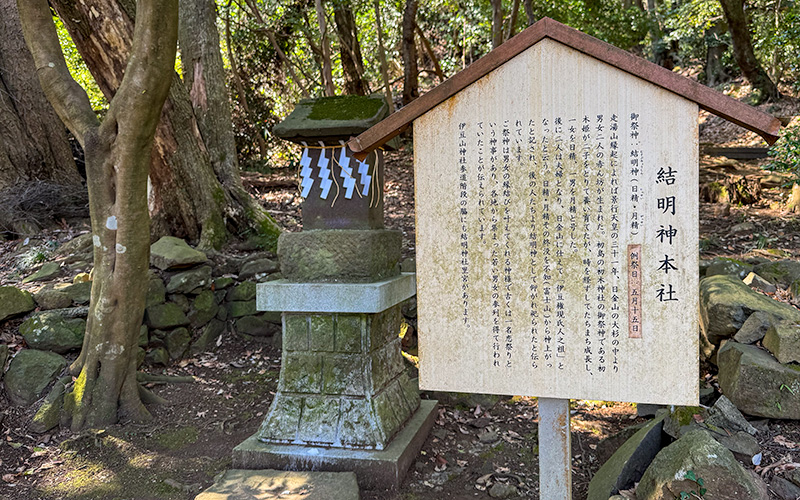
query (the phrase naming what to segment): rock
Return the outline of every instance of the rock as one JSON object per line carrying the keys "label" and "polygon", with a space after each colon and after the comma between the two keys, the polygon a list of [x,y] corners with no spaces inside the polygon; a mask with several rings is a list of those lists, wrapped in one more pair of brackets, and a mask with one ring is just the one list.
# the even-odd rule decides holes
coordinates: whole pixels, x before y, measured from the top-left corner
{"label": "rock", "polygon": [[198,328],[204,325],[217,315],[218,306],[214,294],[211,290],[203,290],[194,300],[191,305],[187,316],[193,329]]}
{"label": "rock", "polygon": [[82,272],[75,275],[72,280],[73,284],[79,283],[83,283],[91,281],[91,277],[90,273],[84,272]]}
{"label": "rock", "polygon": [[216,319],[220,320],[221,321],[226,321],[228,316],[228,309],[225,307],[219,306],[217,312]]}
{"label": "rock", "polygon": [[233,278],[227,277],[221,277],[214,280],[213,285],[213,290],[224,290],[232,285],[237,282]]}
{"label": "rock", "polygon": [[170,362],[170,356],[166,348],[162,347],[158,347],[148,351],[145,357],[145,361],[149,364],[153,365],[157,364],[166,365]]}
{"label": "rock", "polygon": [[166,288],[162,280],[156,276],[151,276],[148,285],[145,307],[161,304],[166,301]]}
{"label": "rock", "polygon": [[771,283],[787,287],[794,281],[800,278],[800,262],[787,259],[784,260],[769,262],[755,266],[754,272]]}
{"label": "rock", "polygon": [[43,433],[54,428],[59,424],[61,412],[63,404],[66,385],[72,381],[72,376],[62,377],[56,382],[51,390],[34,416],[32,421],[29,426],[30,431],[38,433]]}
{"label": "rock", "polygon": [[79,318],[70,319],[54,312],[41,312],[33,315],[24,321],[18,329],[30,348],[46,351],[51,351],[61,354],[81,348],[86,328],[86,321]]}
{"label": "rock", "polygon": [[169,301],[174,303],[179,306],[184,313],[188,313],[191,307],[191,303],[189,299],[186,295],[180,294],[171,294],[167,296]]}
{"label": "rock", "polygon": [[734,341],[728,341],[720,350],[717,356],[719,371],[718,379],[722,391],[741,412],[755,416],[784,419],[800,419],[800,400],[797,396],[800,392],[800,371],[781,364],[767,352],[755,346],[740,344]]}
{"label": "rock", "polygon": [[507,483],[499,482],[495,482],[488,490],[489,496],[493,498],[504,499],[518,496],[518,491],[515,485]]}
{"label": "rock", "polygon": [[744,278],[753,270],[753,266],[739,260],[725,257],[717,257],[712,260],[706,269],[705,277],[721,275],[737,277],[740,280]]}
{"label": "rock", "polygon": [[751,222],[743,222],[730,227],[729,233],[734,235],[741,234],[751,234],[756,231],[756,226]]}
{"label": "rock", "polygon": [[587,500],[606,500],[612,495],[633,487],[641,478],[647,468],[662,448],[662,431],[663,421],[668,412],[661,412],[658,417],[650,421],[640,429],[617,450],[603,465],[594,476],[589,485]]}
{"label": "rock", "polygon": [[800,486],[800,469],[793,469],[792,471],[788,471],[786,474],[786,478],[791,481],[794,485]]}
{"label": "rock", "polygon": [[211,266],[202,266],[185,271],[177,273],[170,278],[166,288],[167,293],[189,293],[199,288],[210,286],[211,282]]}
{"label": "rock", "polygon": [[708,432],[701,430],[692,430],[675,442],[660,451],[645,472],[636,490],[638,500],[670,500],[681,497],[681,492],[700,492],[699,479],[703,480],[703,487],[707,489],[702,498],[709,500],[736,499],[759,500],[767,500],[766,489],[757,477],[748,473],[734,457],[732,453],[713,439]]}
{"label": "rock", "polygon": [[8,359],[9,353],[9,349],[8,345],[4,344],[0,344],[0,380],[1,382],[5,371],[5,366]]}
{"label": "rock", "polygon": [[733,338],[737,342],[745,344],[752,344],[763,338],[767,331],[775,320],[773,316],[763,311],[756,311],[749,316],[742,325]]}
{"label": "rock", "polygon": [[236,332],[256,337],[267,337],[272,336],[281,331],[281,328],[267,321],[263,317],[255,316],[244,316],[236,320],[235,325]]}
{"label": "rock", "polygon": [[729,435],[725,433],[726,434],[713,433],[712,436],[722,445],[732,452],[749,457],[752,457],[760,452],[760,446],[756,438],[745,432],[741,431]]}
{"label": "rock", "polygon": [[62,286],[56,285],[55,289],[60,291],[69,295],[73,302],[77,304],[89,304],[91,296],[92,281],[76,283]]}
{"label": "rock", "polygon": [[150,254],[150,264],[161,270],[172,270],[182,268],[190,267],[197,264],[205,263],[207,260],[205,253],[192,248],[182,239],[169,236],[164,236],[156,242],[151,245]]}
{"label": "rock", "polygon": [[189,321],[182,309],[176,304],[171,301],[166,303],[148,307],[145,314],[146,324],[153,329],[168,329],[180,326],[188,325]]}
{"label": "rock", "polygon": [[62,291],[51,289],[44,289],[33,295],[34,299],[40,310],[46,310],[66,308],[72,306],[72,300],[70,296]]}
{"label": "rock", "polygon": [[248,301],[256,299],[256,284],[251,281],[246,281],[241,283],[228,291],[226,297],[226,301]]}
{"label": "rock", "polygon": [[171,331],[166,334],[164,339],[165,345],[171,359],[179,359],[187,350],[191,341],[191,335],[187,328],[178,328]]}
{"label": "rock", "polygon": [[227,307],[228,311],[230,317],[235,318],[241,317],[243,316],[254,315],[258,313],[256,309],[256,303],[255,299],[250,301],[236,302],[229,302]]}
{"label": "rock", "polygon": [[35,272],[22,280],[22,284],[37,281],[45,281],[57,276],[60,272],[60,264],[57,262],[46,262]]}
{"label": "rock", "polygon": [[239,275],[239,280],[249,280],[253,279],[259,281],[271,274],[277,272],[279,269],[279,264],[274,260],[266,258],[260,259],[244,263],[241,268]]}
{"label": "rock", "polygon": [[699,427],[695,415],[699,416],[702,421],[706,416],[706,412],[702,407],[694,406],[672,406],[668,414],[664,421],[663,429],[664,433],[675,439],[679,438],[691,430]]}
{"label": "rock", "polygon": [[13,317],[32,311],[35,307],[34,299],[28,291],[18,289],[12,286],[0,286],[0,322]]}
{"label": "rock", "polygon": [[776,285],[773,284],[751,271],[743,280],[744,283],[750,287],[761,291],[767,293],[774,293],[777,289]]}
{"label": "rock", "polygon": [[213,319],[204,327],[201,334],[192,344],[190,348],[190,354],[195,355],[208,350],[213,346],[216,340],[225,330],[225,322]]}
{"label": "rock", "polygon": [[65,257],[78,254],[84,254],[91,258],[93,251],[93,242],[92,233],[85,233],[75,237],[61,245],[57,250],[55,254],[57,256],[63,256]]}
{"label": "rock", "polygon": [[722,428],[732,433],[741,432],[745,432],[753,437],[757,432],[756,428],[747,421],[737,407],[731,402],[729,398],[723,395],[715,403],[708,411],[708,415],[705,420],[706,424]]}
{"label": "rock", "polygon": [[641,403],[636,404],[637,414],[638,417],[650,417],[654,416],[661,410],[667,407],[664,405],[653,404]]}
{"label": "rock", "polygon": [[701,386],[699,390],[699,400],[701,405],[705,406],[709,406],[713,404],[715,400],[716,393],[713,387],[705,387]]}
{"label": "rock", "polygon": [[771,352],[780,363],[784,364],[792,362],[800,362],[800,323],[793,321],[784,321],[776,321],[767,331],[763,339],[763,346]]}
{"label": "rock", "polygon": [[232,469],[224,472],[217,477],[213,485],[195,497],[195,500],[247,500],[279,498],[283,500],[358,500],[360,497],[355,472],[334,472],[304,471],[298,472],[270,470],[250,470]]}
{"label": "rock", "polygon": [[146,347],[149,343],[149,337],[148,333],[149,331],[146,325],[141,325],[140,330],[138,345],[140,347]]}
{"label": "rock", "polygon": [[797,500],[800,496],[800,487],[788,480],[776,475],[773,478],[770,484],[772,491],[782,500]]}
{"label": "rock", "polygon": [[52,352],[29,349],[25,349],[18,352],[12,360],[4,378],[4,382],[6,393],[12,404],[19,405],[29,405],[37,400],[45,389],[67,366],[67,361],[60,355]]}
{"label": "rock", "polygon": [[[700,283],[700,319],[701,329],[706,340],[716,346],[724,339],[731,337],[740,329],[747,318],[756,311],[764,311],[782,319],[794,320],[800,322],[800,311],[790,306],[753,291],[738,278],[727,276],[720,275],[704,278]],[[709,355],[710,351],[703,354]]]}

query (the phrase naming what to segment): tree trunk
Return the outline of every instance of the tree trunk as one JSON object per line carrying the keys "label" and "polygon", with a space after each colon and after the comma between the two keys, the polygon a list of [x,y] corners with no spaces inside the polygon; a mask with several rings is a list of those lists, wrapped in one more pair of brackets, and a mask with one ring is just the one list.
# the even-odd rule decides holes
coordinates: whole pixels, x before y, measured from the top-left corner
{"label": "tree trunk", "polygon": [[385,49],[383,41],[383,33],[381,16],[380,11],[380,5],[379,0],[374,0],[374,10],[377,36],[378,46],[378,52],[382,77],[383,81],[386,101],[389,107],[389,113],[394,112],[394,106],[391,85],[389,77],[388,68]]}
{"label": "tree trunk", "polygon": [[520,5],[520,0],[514,0],[513,3],[510,19],[506,37],[504,38],[507,40],[514,36],[516,27],[517,18]]}
{"label": "tree trunk", "polygon": [[420,27],[417,24],[416,28],[416,32],[425,51],[432,63],[434,67],[434,71],[442,83],[446,79],[442,69],[439,61],[435,54],[431,45],[429,41],[425,36]]}
{"label": "tree trunk", "polygon": [[327,34],[327,23],[325,15],[325,11],[322,0],[315,0],[315,7],[320,33],[320,40],[322,56],[322,79],[326,96],[334,96],[336,92],[333,81],[330,43]]}
{"label": "tree trunk", "polygon": [[335,5],[334,12],[334,19],[339,42],[340,55],[344,78],[344,93],[348,95],[368,95],[369,87],[363,76],[363,61],[360,46],[358,39],[355,17],[349,3],[342,2]]}
{"label": "tree trunk", "polygon": [[720,0],[732,37],[734,56],[744,76],[759,93],[758,101],[780,99],[780,94],[776,86],[769,77],[755,56],[754,52],[743,0]]}
{"label": "tree trunk", "polygon": [[[255,203],[244,190],[238,177],[238,170],[230,170],[236,161],[217,162],[216,168],[221,169],[219,176],[212,165],[207,147],[194,111],[189,91],[179,77],[173,72],[169,95],[162,111],[162,119],[157,129],[149,182],[148,204],[152,221],[151,238],[168,234],[196,241],[202,248],[218,248],[232,235],[251,229],[265,236],[271,245],[281,229]],[[133,0],[85,0],[79,3],[66,0],[51,0],[52,4],[63,21],[99,87],[110,101],[122,82],[127,56],[130,50],[134,8]],[[208,105],[208,90],[206,90],[206,105]]]}
{"label": "tree trunk", "polygon": [[17,6],[15,0],[0,0],[0,190],[24,182],[39,180],[53,181],[63,185],[79,185],[81,181],[67,138],[66,129],[47,100],[38,80],[33,60],[24,40]]}
{"label": "tree trunk", "polygon": [[719,23],[715,23],[705,32],[705,38],[707,51],[705,64],[706,86],[713,87],[725,80],[727,76],[723,65],[722,60],[726,47],[720,40],[721,29]]}
{"label": "tree trunk", "polygon": [[524,8],[526,13],[527,21],[527,25],[529,26],[535,23],[536,21],[532,5],[532,0],[524,0]]}
{"label": "tree trunk", "polygon": [[403,105],[406,105],[418,97],[419,93],[417,54],[415,39],[416,15],[418,3],[417,0],[406,0],[403,16],[402,25],[402,54],[404,69]]}
{"label": "tree trunk", "polygon": [[178,0],[139,0],[137,4],[138,23],[131,39],[131,55],[125,67],[125,75],[102,123],[98,123],[84,90],[71,78],[61,51],[47,0],[18,0],[26,41],[40,70],[39,77],[45,94],[85,149],[94,246],[94,277],[88,322],[81,353],[70,369],[77,378],[71,391],[65,395],[64,409],[71,417],[72,431],[109,425],[121,420],[148,420],[150,416],[140,397],[140,387],[136,379],[137,347],[147,288],[149,260],[147,181],[153,139],[162,106],[167,95],[175,57],[178,17]]}
{"label": "tree trunk", "polygon": [[492,8],[492,49],[496,48],[503,43],[503,29],[502,31],[503,17],[502,0],[490,0]]}

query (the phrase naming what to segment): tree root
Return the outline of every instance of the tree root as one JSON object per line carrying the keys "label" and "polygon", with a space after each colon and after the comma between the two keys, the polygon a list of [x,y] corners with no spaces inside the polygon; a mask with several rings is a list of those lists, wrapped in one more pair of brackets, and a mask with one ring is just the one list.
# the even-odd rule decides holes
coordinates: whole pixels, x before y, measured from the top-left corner
{"label": "tree root", "polygon": [[138,390],[142,403],[147,404],[168,405],[169,401],[155,394],[151,391],[139,384]]}
{"label": "tree root", "polygon": [[196,378],[192,376],[179,376],[157,375],[150,374],[142,372],[137,372],[137,380],[140,384],[151,383],[163,384],[170,383],[192,383],[196,381]]}

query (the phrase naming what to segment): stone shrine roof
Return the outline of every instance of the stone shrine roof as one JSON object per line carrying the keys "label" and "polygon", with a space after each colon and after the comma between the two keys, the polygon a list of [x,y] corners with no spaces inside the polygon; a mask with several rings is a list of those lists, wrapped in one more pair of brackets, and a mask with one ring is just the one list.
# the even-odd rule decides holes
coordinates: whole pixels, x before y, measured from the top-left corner
{"label": "stone shrine roof", "polygon": [[777,140],[780,127],[779,119],[699,83],[549,18],[545,17],[446,81],[349,141],[348,146],[357,156],[364,156],[398,135],[413,121],[545,38],[549,38],[692,101],[705,110],[739,125],[760,135],[771,145]]}

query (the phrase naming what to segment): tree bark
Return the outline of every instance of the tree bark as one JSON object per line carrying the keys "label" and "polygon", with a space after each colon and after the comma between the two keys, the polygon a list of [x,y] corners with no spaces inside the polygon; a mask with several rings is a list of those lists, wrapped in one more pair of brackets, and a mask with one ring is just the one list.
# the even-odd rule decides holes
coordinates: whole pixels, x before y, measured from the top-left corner
{"label": "tree bark", "polygon": [[0,190],[20,183],[38,180],[52,181],[64,185],[79,185],[81,181],[67,138],[66,129],[48,101],[37,78],[33,60],[24,40],[17,6],[15,0],[0,0]]}
{"label": "tree bark", "polygon": [[720,0],[721,5],[731,33],[734,56],[744,76],[759,93],[758,101],[777,100],[781,96],[775,84],[769,77],[757,59],[754,52],[743,0]]}
{"label": "tree bark", "polygon": [[514,36],[516,27],[517,18],[520,5],[520,0],[514,0],[513,2],[507,34],[505,38],[507,40]]}
{"label": "tree bark", "polygon": [[394,112],[394,106],[386,56],[386,53],[383,41],[383,33],[381,16],[380,11],[380,5],[379,0],[374,0],[374,10],[377,36],[378,46],[378,52],[382,77],[383,81],[386,101],[389,107],[389,113]]}
{"label": "tree bark", "polygon": [[503,29],[502,31],[503,17],[502,0],[490,0],[492,8],[492,49],[496,48],[503,43]]}
{"label": "tree bark", "polygon": [[[203,248],[219,248],[232,235],[251,230],[264,235],[272,243],[281,229],[255,203],[244,190],[238,177],[238,170],[224,171],[225,162],[215,165],[221,170],[219,176],[212,165],[208,150],[195,115],[189,91],[179,77],[173,72],[167,101],[163,108],[161,121],[157,129],[151,169],[148,204],[152,221],[152,238],[168,234],[196,241]],[[62,19],[78,49],[99,86],[109,100],[116,94],[124,75],[126,57],[131,48],[135,7],[132,0],[85,0],[79,3],[66,0],[51,0],[51,4]]]}
{"label": "tree bark", "polygon": [[35,61],[42,87],[59,115],[63,117],[85,150],[94,246],[94,278],[86,332],[81,353],[69,369],[77,378],[71,392],[65,396],[64,409],[70,414],[72,431],[113,424],[120,420],[146,420],[151,417],[140,398],[136,372],[138,336],[144,310],[149,262],[147,180],[154,135],[164,101],[169,90],[177,40],[178,0],[138,0],[137,14],[139,20],[133,33],[130,57],[124,68],[125,76],[120,83],[103,122],[99,124],[85,93],[70,76],[61,51],[47,0],[19,0],[18,4],[26,39]]}
{"label": "tree bark", "polygon": [[330,43],[327,34],[327,24],[325,15],[325,11],[322,0],[315,0],[315,7],[320,33],[320,41],[322,57],[322,77],[324,88],[325,96],[334,96],[336,92],[333,81]]}
{"label": "tree bark", "polygon": [[527,25],[530,26],[536,22],[535,14],[534,13],[532,4],[532,0],[524,0],[524,8],[526,13],[527,21]]}
{"label": "tree bark", "polygon": [[425,36],[420,27],[417,24],[416,28],[416,32],[421,42],[424,49],[434,66],[434,71],[442,83],[445,79],[445,76],[442,69],[439,61],[435,54],[429,41]]}
{"label": "tree bark", "polygon": [[339,44],[340,55],[344,78],[344,93],[348,95],[367,95],[370,91],[364,76],[363,61],[357,31],[355,18],[349,3],[343,1],[335,5],[334,12],[334,18]]}
{"label": "tree bark", "polygon": [[705,32],[706,50],[705,73],[707,86],[713,87],[727,78],[722,60],[726,47],[720,40],[720,35],[723,31],[720,27],[719,23],[715,23]]}
{"label": "tree bark", "polygon": [[402,25],[402,54],[404,69],[403,105],[406,105],[418,97],[419,93],[417,54],[415,39],[416,15],[418,3],[417,0],[406,0],[403,16]]}

